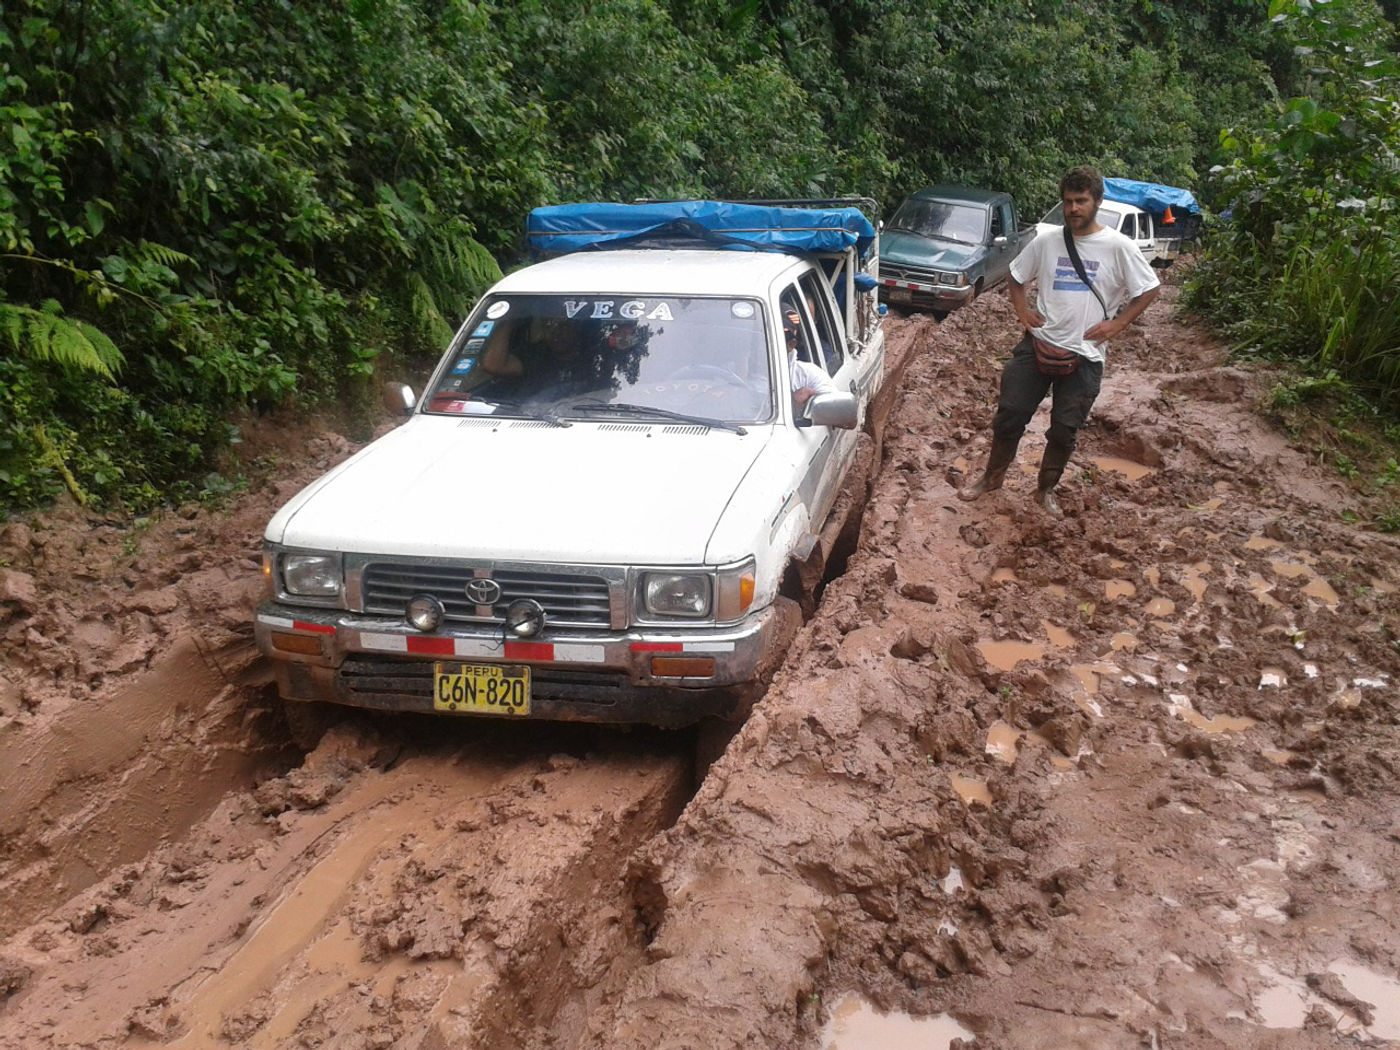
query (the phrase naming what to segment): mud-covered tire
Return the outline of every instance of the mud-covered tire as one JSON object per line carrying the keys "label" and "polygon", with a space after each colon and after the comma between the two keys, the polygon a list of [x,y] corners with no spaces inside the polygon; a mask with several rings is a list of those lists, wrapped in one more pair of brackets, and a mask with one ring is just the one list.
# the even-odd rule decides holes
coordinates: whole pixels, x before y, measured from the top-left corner
{"label": "mud-covered tire", "polygon": [[314,701],[293,700],[283,698],[282,708],[289,735],[296,747],[305,752],[314,750],[327,729],[338,720],[338,712],[335,705]]}
{"label": "mud-covered tire", "polygon": [[694,734],[692,755],[694,764],[693,787],[697,790],[704,780],[712,764],[722,756],[730,742],[742,726],[742,722],[708,715],[693,727]]}

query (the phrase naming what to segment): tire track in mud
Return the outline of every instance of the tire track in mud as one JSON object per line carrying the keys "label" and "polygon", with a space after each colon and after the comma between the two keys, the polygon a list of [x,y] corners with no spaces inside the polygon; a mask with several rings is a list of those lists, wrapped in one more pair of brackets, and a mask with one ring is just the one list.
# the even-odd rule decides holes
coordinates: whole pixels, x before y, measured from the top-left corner
{"label": "tire track in mud", "polygon": [[[1356,1015],[1307,991],[1336,985],[1331,967],[1372,968],[1373,995],[1399,1002],[1400,916],[1379,872],[1400,860],[1392,817],[1393,770],[1400,759],[1395,542],[1328,520],[1347,497],[1258,421],[1213,367],[1182,378],[1181,328],[1149,326],[1124,345],[1065,497],[1068,519],[1050,523],[1029,502],[1039,441],[1029,433],[1008,488],[967,506],[951,490],[980,463],[999,353],[1015,340],[1002,305],[975,304],[940,327],[911,373],[849,573],[832,585],[784,671],[676,826],[644,850],[656,961],[593,1020],[588,1048],[814,1046],[840,992],[856,990],[882,1008],[955,1015],[997,1050],[1218,1046],[1310,1050],[1382,1039],[1395,1010],[1368,1036]],[[1092,462],[1121,456],[1159,469],[1136,483]],[[1296,998],[1296,1016],[1280,1020],[1269,1002]],[[762,944],[723,936],[763,928]]]}
{"label": "tire track in mud", "polygon": [[[1393,694],[1361,685],[1334,694],[1337,676],[1397,672],[1394,543],[1320,520],[1333,492],[1236,405],[1242,380],[1190,367],[1155,329],[1126,340],[1067,492],[1068,522],[1052,529],[1026,501],[1037,444],[1030,436],[1007,490],[969,507],[949,487],[977,465],[998,355],[1012,340],[1004,302],[982,300],[937,326],[919,317],[891,325],[891,335],[921,355],[893,418],[848,573],[830,584],[766,697],[691,798],[689,763],[667,735],[518,733],[511,727],[347,717],[298,768],[227,796],[185,835],[110,876],[0,946],[0,1047],[58,1047],[57,1033],[100,1034],[84,1046],[370,1047],[586,1050],[815,1046],[838,992],[857,989],[881,1007],[955,1012],[990,1047],[1334,1048],[1350,1043],[1316,1016],[1290,1031],[1266,1027],[1267,961],[1300,986],[1344,953],[1382,970],[1400,961],[1400,919],[1382,874],[1400,858],[1383,770],[1400,765]],[[1117,455],[1160,470],[1138,482],[1087,464]],[[1005,641],[1040,656],[1000,667],[993,646]],[[1321,578],[1343,597],[1337,612],[1308,591]],[[1291,688],[1266,685],[1259,672],[1277,659]],[[1217,719],[1253,719],[1246,734],[1224,734]],[[1167,693],[1192,694],[1202,728]]]}
{"label": "tire track in mud", "polygon": [[0,782],[0,935],[9,935],[121,866],[140,859],[162,841],[178,837],[207,814],[228,789],[287,768],[293,759],[289,747],[265,731],[272,713],[252,703],[249,691],[229,683],[188,640],[177,642],[150,673],[105,702],[68,705],[55,719],[30,729],[11,722],[0,745],[11,756]]}
{"label": "tire track in mud", "polygon": [[630,853],[673,821],[691,792],[689,758],[652,733],[611,740],[595,751],[543,755],[518,738],[487,733],[500,753],[469,742],[430,747],[387,740],[354,719],[331,730],[303,766],[246,794],[232,792],[192,834],[117,873],[16,937],[4,952],[9,968],[29,971],[0,1013],[0,1047],[203,1047],[230,1043],[254,1049],[351,1040],[355,1046],[494,1046],[503,1031],[553,1023],[577,989],[594,986],[614,958],[638,950],[638,927],[621,876]]}
{"label": "tire track in mud", "polygon": [[[188,645],[159,661],[155,672],[109,706],[69,707],[31,742],[36,773],[9,794],[38,815],[12,831],[31,845],[14,853],[15,885],[44,885],[9,915],[18,933],[0,949],[0,1046],[282,1046],[348,1039],[352,1045],[436,1046],[569,1045],[583,1037],[593,1013],[649,959],[643,899],[652,884],[628,868],[634,854],[675,820],[694,788],[688,735],[560,730],[535,734],[566,742],[560,754],[514,727],[456,724],[446,734],[462,745],[448,753],[415,740],[414,723],[349,712],[300,766],[292,769],[271,693],[226,685],[222,678],[249,678],[246,655],[202,666]],[[891,384],[873,407],[854,488],[867,486],[903,364],[890,361]],[[820,539],[821,551],[840,560],[855,541],[863,495],[843,490],[840,512]],[[111,845],[78,878],[47,878],[55,857],[110,838]],[[68,757],[62,743],[84,728],[98,739],[93,748]],[[164,799],[164,820],[143,819],[138,810],[149,797]],[[75,800],[89,785],[102,785],[96,802]],[[244,763],[231,771],[220,755],[241,756]],[[802,584],[815,591],[826,581],[815,575]],[[136,815],[117,835],[118,814]],[[492,756],[491,741],[517,757]]]}

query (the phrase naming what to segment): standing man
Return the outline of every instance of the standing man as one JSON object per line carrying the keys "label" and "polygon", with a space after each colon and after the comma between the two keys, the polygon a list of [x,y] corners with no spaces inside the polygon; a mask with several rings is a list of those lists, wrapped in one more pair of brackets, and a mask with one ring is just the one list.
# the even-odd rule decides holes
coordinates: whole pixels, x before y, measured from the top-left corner
{"label": "standing man", "polygon": [[[1052,392],[1051,422],[1038,476],[1036,499],[1053,518],[1063,516],[1054,491],[1074,450],[1078,432],[1085,424],[1101,386],[1107,341],[1119,335],[1157,296],[1161,283],[1132,241],[1121,233],[1098,224],[1096,215],[1103,198],[1103,179],[1095,168],[1083,166],[1070,170],[1059,183],[1065,226],[1039,233],[1020,253],[1010,268],[1009,294],[1015,313],[1026,332],[1002,371],[998,407],[992,422],[992,444],[985,471],[978,480],[957,494],[968,501],[1000,487],[1025,429],[1047,392]],[[1026,284],[1036,282],[1036,306],[1029,308]],[[1075,253],[1083,266],[1075,266]]]}

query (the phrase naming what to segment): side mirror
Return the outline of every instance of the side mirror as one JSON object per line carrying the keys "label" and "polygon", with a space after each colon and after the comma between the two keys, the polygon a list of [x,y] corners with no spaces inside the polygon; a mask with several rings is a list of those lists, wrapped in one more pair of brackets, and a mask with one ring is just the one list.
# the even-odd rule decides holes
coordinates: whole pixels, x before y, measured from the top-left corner
{"label": "side mirror", "polygon": [[994,247],[1005,248],[1009,243],[1009,238],[1003,234],[994,238],[992,242]]}
{"label": "side mirror", "polygon": [[401,383],[389,382],[384,385],[382,396],[383,405],[390,412],[397,415],[404,416],[411,414],[416,405],[416,397],[411,387]]}
{"label": "side mirror", "polygon": [[837,392],[813,395],[805,404],[798,420],[798,426],[827,426],[842,429],[856,429],[859,413],[857,400],[854,394]]}

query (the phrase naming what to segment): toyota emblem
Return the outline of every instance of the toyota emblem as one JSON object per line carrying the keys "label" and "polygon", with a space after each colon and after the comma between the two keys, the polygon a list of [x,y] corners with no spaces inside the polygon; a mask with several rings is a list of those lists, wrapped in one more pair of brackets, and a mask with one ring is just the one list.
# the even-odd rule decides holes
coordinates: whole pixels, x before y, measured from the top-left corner
{"label": "toyota emblem", "polygon": [[475,604],[481,606],[492,606],[502,598],[502,587],[494,580],[487,578],[474,578],[466,583],[465,590],[466,596]]}

